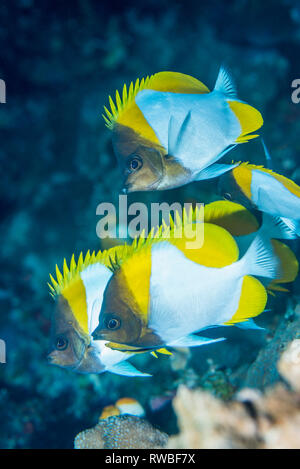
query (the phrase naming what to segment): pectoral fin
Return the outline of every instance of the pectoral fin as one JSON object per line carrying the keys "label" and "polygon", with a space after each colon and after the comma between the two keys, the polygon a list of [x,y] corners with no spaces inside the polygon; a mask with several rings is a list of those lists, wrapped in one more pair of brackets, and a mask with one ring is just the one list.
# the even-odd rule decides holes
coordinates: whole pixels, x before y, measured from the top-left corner
{"label": "pectoral fin", "polygon": [[223,164],[215,163],[205,168],[195,175],[194,180],[197,181],[209,179],[217,177],[233,169],[237,166],[239,165],[239,163],[228,165],[230,164]]}

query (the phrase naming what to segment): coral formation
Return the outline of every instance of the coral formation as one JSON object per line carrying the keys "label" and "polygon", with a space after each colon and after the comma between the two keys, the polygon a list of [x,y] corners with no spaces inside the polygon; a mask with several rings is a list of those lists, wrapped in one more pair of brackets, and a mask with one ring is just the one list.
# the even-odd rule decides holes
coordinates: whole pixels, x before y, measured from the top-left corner
{"label": "coral formation", "polygon": [[166,446],[168,439],[167,435],[153,426],[147,421],[135,416],[129,415],[122,415],[120,416],[112,416],[102,420],[93,428],[84,431],[78,434],[75,439],[74,444],[75,449],[137,449],[141,448],[146,449],[153,449],[162,448]]}
{"label": "coral formation", "polygon": [[174,401],[174,406],[178,419],[180,434],[169,438],[168,448],[206,448],[223,449],[230,448],[241,449],[245,448],[260,449],[300,449],[300,375],[299,371],[300,359],[300,341],[296,339],[290,343],[280,359],[278,365],[278,369],[293,390],[287,389],[284,385],[278,384],[263,394],[258,390],[246,388],[239,391],[231,401],[225,402],[202,390],[193,391],[183,386],[179,388],[178,393]]}

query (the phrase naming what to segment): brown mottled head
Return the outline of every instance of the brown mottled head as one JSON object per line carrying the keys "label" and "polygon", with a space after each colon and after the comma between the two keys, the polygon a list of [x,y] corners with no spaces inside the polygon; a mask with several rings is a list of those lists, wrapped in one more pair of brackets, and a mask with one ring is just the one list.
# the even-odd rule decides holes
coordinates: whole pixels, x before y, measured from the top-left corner
{"label": "brown mottled head", "polygon": [[90,341],[89,336],[83,332],[73,314],[67,301],[62,295],[58,295],[55,309],[52,321],[52,350],[48,356],[49,362],[52,364],[72,369],[77,367],[79,365],[83,358]]}
{"label": "brown mottled head", "polygon": [[[99,324],[92,335],[95,340],[106,340],[115,344],[111,348],[118,349],[123,351],[127,350],[126,347],[117,347],[116,344],[124,344],[128,346],[128,350],[133,350],[133,348],[146,349],[152,349],[162,345],[163,343],[160,338],[152,330],[147,327],[147,322],[149,287],[148,281],[149,275],[147,267],[148,259],[134,259],[135,265],[126,265],[125,269],[117,270],[109,282],[106,289],[99,318]],[[141,271],[139,273],[134,267]]]}
{"label": "brown mottled head", "polygon": [[166,150],[161,146],[142,137],[132,129],[119,124],[115,124],[113,131],[113,145],[124,179],[123,188],[123,192],[148,191],[170,189],[188,182],[189,172],[176,162],[173,157],[167,155]]}

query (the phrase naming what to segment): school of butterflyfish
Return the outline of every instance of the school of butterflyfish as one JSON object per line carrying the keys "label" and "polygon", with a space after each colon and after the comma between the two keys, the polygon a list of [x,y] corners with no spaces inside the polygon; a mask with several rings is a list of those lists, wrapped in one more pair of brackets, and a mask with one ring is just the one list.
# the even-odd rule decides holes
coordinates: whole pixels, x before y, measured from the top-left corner
{"label": "school of butterflyfish", "polygon": [[[52,320],[52,350],[48,357],[51,363],[82,373],[100,373],[105,371],[128,376],[151,376],[136,369],[128,359],[137,354],[171,354],[176,347],[195,347],[223,341],[222,332],[225,326],[236,326],[248,329],[260,329],[253,319],[265,311],[269,295],[277,291],[289,291],[286,287],[294,281],[298,273],[298,260],[286,241],[300,236],[300,187],[291,180],[264,167],[243,162],[219,163],[220,159],[236,146],[258,137],[257,131],[264,123],[258,110],[238,98],[231,77],[222,66],[212,92],[198,80],[190,76],[173,72],[161,72],[123,87],[122,93],[116,92],[115,101],[109,96],[109,109],[105,107],[104,121],[112,134],[113,147],[124,179],[122,192],[157,191],[175,188],[196,181],[217,178],[218,192],[222,194],[222,199],[205,205],[201,218],[199,207],[177,214],[151,231],[148,236],[141,235],[130,244],[115,246],[107,250],[79,255],[78,259],[65,260],[60,271],[57,266],[55,278],[50,275],[50,292],[56,302]],[[191,247],[187,229],[199,228],[200,224],[203,231],[203,243]],[[215,328],[217,338],[206,337],[205,331]]]}

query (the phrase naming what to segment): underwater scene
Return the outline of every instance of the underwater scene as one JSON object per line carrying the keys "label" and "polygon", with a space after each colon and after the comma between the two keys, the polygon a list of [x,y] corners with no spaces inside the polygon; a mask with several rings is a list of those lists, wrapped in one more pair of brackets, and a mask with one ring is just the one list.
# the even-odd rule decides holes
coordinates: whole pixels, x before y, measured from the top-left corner
{"label": "underwater scene", "polygon": [[13,0],[0,3],[0,158],[1,164],[0,203],[1,214],[0,335],[0,449],[154,449],[159,450],[204,449],[300,449],[300,157],[300,0],[218,0],[204,1],[154,0],[111,2],[92,0]]}

